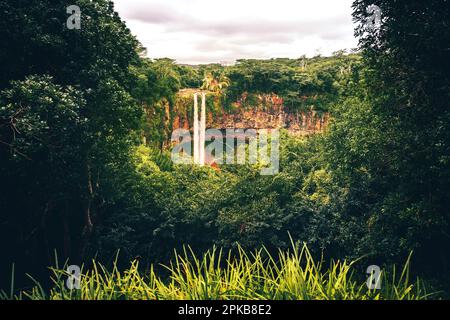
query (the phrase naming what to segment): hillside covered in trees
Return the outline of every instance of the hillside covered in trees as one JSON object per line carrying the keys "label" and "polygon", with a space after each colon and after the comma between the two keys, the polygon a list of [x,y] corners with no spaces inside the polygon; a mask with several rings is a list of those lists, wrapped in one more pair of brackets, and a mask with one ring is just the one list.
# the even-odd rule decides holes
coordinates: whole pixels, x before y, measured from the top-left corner
{"label": "hillside covered in trees", "polygon": [[[360,50],[352,53],[341,51],[327,57],[320,56],[263,60],[243,59],[230,66],[178,64],[170,58],[152,60],[115,11],[111,0],[73,0],[83,10],[81,30],[66,29],[68,1],[17,0],[0,2],[0,251],[0,289],[9,293],[13,266],[17,293],[35,285],[25,274],[30,273],[48,289],[52,287],[48,266],[70,264],[92,267],[92,259],[108,266],[113,260],[119,273],[130,266],[130,261],[139,261],[136,274],[172,260],[174,249],[181,253],[186,244],[200,257],[216,245],[253,265],[251,270],[265,270],[262,263],[241,254],[264,248],[265,254],[289,265],[288,252],[296,241],[304,245],[311,259],[324,259],[323,272],[335,261],[359,259],[355,282],[365,283],[365,267],[373,263],[387,269],[404,263],[411,253],[411,275],[421,277],[438,297],[447,297],[450,290],[450,123],[449,6],[447,0],[415,1],[374,1],[383,11],[383,25],[375,33],[364,30],[369,0],[355,0],[352,8]],[[175,128],[192,129],[194,91],[206,91],[208,127],[223,129],[240,122],[243,129],[258,126],[257,122],[281,129],[280,170],[275,176],[261,176],[258,164],[206,166],[176,165],[170,160],[171,134]],[[335,295],[264,295],[268,298],[345,298],[345,291]],[[167,292],[164,280],[148,292]],[[171,299],[202,296],[185,296],[174,289]],[[394,297],[383,291],[381,298],[412,298],[408,295]],[[355,293],[347,294],[351,299],[368,298]],[[308,134],[296,135],[289,130],[306,130]],[[247,279],[248,286],[261,283]],[[220,289],[214,298],[222,298]]]}

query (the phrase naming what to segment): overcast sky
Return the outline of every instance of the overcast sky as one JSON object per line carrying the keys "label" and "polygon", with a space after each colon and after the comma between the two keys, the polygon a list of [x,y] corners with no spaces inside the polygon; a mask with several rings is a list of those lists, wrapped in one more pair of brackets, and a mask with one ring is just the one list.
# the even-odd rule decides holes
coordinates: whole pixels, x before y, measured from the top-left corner
{"label": "overcast sky", "polygon": [[223,1],[205,0],[114,0],[116,9],[132,31],[148,50],[148,56],[152,58],[170,57],[181,63],[195,64],[217,62],[232,62],[240,58],[264,58],[285,57],[296,58],[302,55],[312,56],[318,53],[328,55],[337,50],[354,48],[358,44],[353,35],[353,26],[351,16],[351,0],[227,0]]}

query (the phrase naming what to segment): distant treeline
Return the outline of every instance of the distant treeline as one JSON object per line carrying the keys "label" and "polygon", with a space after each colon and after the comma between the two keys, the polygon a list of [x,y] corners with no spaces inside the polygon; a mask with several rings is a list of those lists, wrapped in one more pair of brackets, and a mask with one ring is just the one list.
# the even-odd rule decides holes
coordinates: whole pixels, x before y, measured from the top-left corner
{"label": "distant treeline", "polygon": [[284,110],[288,112],[297,112],[314,110],[318,112],[326,112],[341,99],[352,94],[353,87],[358,84],[363,69],[362,58],[361,54],[347,54],[342,50],[329,57],[316,56],[312,58],[256,60],[239,60],[232,66],[223,66],[219,64],[198,65],[194,66],[176,64],[174,60],[167,58],[153,60],[145,59],[140,67],[132,69],[140,81],[138,86],[133,89],[135,95],[145,106],[147,117],[146,136],[148,141],[160,146],[169,139],[174,121],[177,117],[192,118],[193,97],[187,94],[177,95],[180,89],[191,88],[202,88],[210,91],[207,98],[207,110],[215,115],[237,112],[236,108],[251,108],[260,107],[260,96],[275,95],[281,98]]}

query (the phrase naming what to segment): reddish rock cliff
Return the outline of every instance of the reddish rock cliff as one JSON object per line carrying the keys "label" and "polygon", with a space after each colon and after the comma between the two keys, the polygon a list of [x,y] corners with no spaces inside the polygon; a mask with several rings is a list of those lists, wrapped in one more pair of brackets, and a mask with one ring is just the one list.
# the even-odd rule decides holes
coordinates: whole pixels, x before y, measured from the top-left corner
{"label": "reddish rock cliff", "polygon": [[[244,94],[240,100],[232,104],[232,111],[227,112],[220,108],[220,111],[214,110],[214,112],[207,108],[207,128],[227,129],[225,128],[246,129],[250,128],[257,129],[279,129],[283,128],[293,135],[306,135],[319,132],[326,128],[329,121],[329,113],[320,113],[312,110],[308,111],[287,111],[283,104],[283,99],[275,95],[261,95],[257,96],[256,107],[248,106],[245,100],[247,96]],[[192,112],[183,109],[189,108],[191,99],[193,108],[193,89],[186,89],[182,92],[185,102],[183,108],[176,108],[178,114],[174,116],[173,129],[181,128],[188,129],[192,129]]]}

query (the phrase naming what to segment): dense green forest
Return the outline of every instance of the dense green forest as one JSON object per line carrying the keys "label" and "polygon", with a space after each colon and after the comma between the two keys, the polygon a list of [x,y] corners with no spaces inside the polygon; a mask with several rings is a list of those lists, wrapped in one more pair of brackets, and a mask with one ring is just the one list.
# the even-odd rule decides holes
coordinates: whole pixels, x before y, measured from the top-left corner
{"label": "dense green forest", "polygon": [[[18,290],[34,285],[24,273],[31,274],[46,286],[51,286],[48,267],[66,262],[89,266],[93,259],[108,266],[114,260],[119,271],[130,267],[130,261],[138,261],[141,271],[149,270],[151,266],[169,262],[187,244],[197,256],[207,255],[214,246],[234,254],[262,249],[269,256],[277,256],[285,265],[292,262],[283,254],[292,248],[292,239],[307,245],[309,257],[326,262],[364,257],[359,268],[364,283],[366,267],[371,263],[386,267],[404,264],[412,251],[411,270],[444,298],[450,290],[450,114],[449,5],[447,0],[415,1],[355,0],[352,8],[360,49],[352,53],[340,51],[329,57],[301,57],[297,59],[239,60],[233,65],[182,65],[169,58],[152,60],[115,11],[112,1],[10,0],[0,2],[0,246],[0,289],[9,290],[13,265]],[[192,101],[180,102],[179,91],[187,88],[208,90],[207,109],[225,113],[256,105],[258,94],[275,94],[282,97],[287,111],[312,110],[331,113],[331,122],[324,133],[301,138],[282,132],[279,174],[262,177],[256,165],[223,165],[219,170],[209,167],[173,165],[168,146],[175,113],[192,112]],[[374,3],[383,10],[382,27],[374,32],[365,31],[366,7]],[[82,29],[66,29],[66,7],[74,3],[83,8]],[[342,292],[331,296],[310,294],[310,298],[360,298],[359,294]],[[168,295],[169,298],[203,298],[198,292],[191,295]],[[253,270],[263,270],[259,262],[254,262]],[[300,297],[286,293],[278,298]],[[400,298],[384,292],[384,298]],[[246,103],[237,104],[244,94]],[[168,290],[161,282],[161,292]]]}

